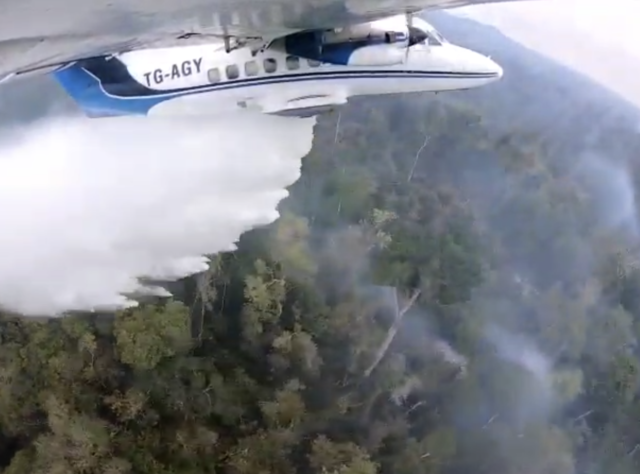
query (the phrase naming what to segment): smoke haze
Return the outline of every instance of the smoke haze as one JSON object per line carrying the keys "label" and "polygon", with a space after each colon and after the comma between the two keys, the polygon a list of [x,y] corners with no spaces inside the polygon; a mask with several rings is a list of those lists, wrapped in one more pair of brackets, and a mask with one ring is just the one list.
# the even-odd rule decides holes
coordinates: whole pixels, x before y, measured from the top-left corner
{"label": "smoke haze", "polygon": [[560,62],[564,65],[582,73],[623,96],[640,106],[640,95],[636,79],[637,73],[640,69],[640,33],[637,27],[637,19],[640,12],[640,4],[634,0],[562,0],[556,1],[538,0],[520,1],[473,6],[450,10],[455,14],[468,17],[480,22],[497,27],[501,32],[524,45]]}

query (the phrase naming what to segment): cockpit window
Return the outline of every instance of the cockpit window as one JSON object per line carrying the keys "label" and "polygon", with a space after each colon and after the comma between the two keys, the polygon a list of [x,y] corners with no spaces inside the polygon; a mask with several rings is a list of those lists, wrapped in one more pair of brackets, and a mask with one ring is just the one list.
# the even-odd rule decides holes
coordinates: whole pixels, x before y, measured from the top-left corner
{"label": "cockpit window", "polygon": [[426,43],[430,46],[442,46],[442,44],[438,39],[433,33],[432,31],[427,31],[427,39]]}
{"label": "cockpit window", "polygon": [[434,29],[430,29],[426,31],[428,39],[428,44],[431,45],[441,45],[445,43],[446,42],[445,38],[436,30]]}

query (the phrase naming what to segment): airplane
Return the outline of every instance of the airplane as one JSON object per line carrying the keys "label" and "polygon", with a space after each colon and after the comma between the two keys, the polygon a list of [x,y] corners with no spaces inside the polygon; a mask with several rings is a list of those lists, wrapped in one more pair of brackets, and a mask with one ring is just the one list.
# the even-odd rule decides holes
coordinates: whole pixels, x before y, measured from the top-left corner
{"label": "airplane", "polygon": [[451,44],[429,22],[409,15],[396,15],[391,17],[346,27],[294,33],[262,45],[232,47],[228,42],[222,42],[137,50],[114,55],[92,57],[63,66],[51,73],[89,118],[141,115],[224,114],[240,110],[279,115],[310,116],[331,111],[353,96],[467,89],[483,86],[502,78],[503,70],[497,63],[479,53]]}
{"label": "airplane", "polygon": [[221,40],[233,42],[237,45],[263,44],[299,32],[345,27],[377,20],[395,15],[497,2],[523,0],[89,0],[4,0],[0,17],[0,83],[46,74],[78,60],[150,48],[182,46],[196,42]]}

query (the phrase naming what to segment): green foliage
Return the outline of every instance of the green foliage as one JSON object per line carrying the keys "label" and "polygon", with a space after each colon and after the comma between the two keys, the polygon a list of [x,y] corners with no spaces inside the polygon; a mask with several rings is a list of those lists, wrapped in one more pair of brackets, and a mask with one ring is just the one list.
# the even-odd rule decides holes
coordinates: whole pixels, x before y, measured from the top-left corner
{"label": "green foliage", "polygon": [[120,360],[137,369],[147,370],[152,369],[164,358],[185,352],[189,348],[190,340],[189,313],[188,308],[179,302],[171,302],[164,308],[148,306],[130,311],[123,311],[116,314],[114,324],[114,333]]}
{"label": "green foliage", "polygon": [[[554,146],[542,137],[515,131],[507,137],[495,131],[496,124],[482,122],[472,96],[464,105],[449,95],[429,101],[354,103],[342,110],[338,135],[335,116],[320,117],[313,152],[305,158],[302,179],[293,186],[277,223],[244,236],[236,253],[217,255],[208,273],[182,282],[181,301],[153,302],[111,315],[76,315],[48,321],[1,319],[0,326],[0,472],[46,474],[407,474],[636,473],[640,467],[639,393],[640,275],[627,242],[613,231],[598,229],[591,196],[570,165],[572,147]],[[638,144],[636,136],[619,129],[616,140]]]}

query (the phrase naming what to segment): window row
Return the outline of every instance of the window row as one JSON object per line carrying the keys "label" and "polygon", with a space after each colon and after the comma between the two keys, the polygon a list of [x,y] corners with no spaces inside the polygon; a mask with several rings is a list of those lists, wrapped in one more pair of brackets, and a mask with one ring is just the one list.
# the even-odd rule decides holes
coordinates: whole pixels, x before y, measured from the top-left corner
{"label": "window row", "polygon": [[[278,61],[274,58],[266,58],[260,63],[256,60],[251,60],[244,63],[244,76],[249,77],[256,76],[263,72],[268,74],[275,73],[279,67]],[[224,68],[222,72],[219,68],[213,68],[208,70],[208,79],[210,83],[216,83],[225,80],[234,80],[239,78],[241,74],[240,67],[236,64],[230,64]],[[284,66],[287,70],[292,71],[300,68],[300,58],[296,56],[287,56],[284,62]],[[306,60],[309,67],[315,68],[321,65],[320,61],[310,60]]]}

